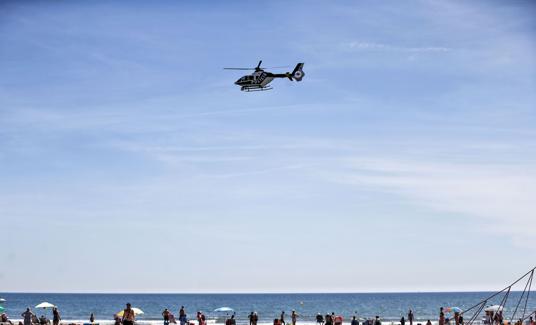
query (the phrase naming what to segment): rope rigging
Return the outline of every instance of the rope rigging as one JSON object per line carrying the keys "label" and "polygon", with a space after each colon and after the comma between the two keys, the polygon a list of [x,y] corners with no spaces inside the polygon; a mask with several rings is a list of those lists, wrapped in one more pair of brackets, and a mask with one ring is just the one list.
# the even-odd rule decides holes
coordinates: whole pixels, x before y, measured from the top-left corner
{"label": "rope rigging", "polygon": [[[521,311],[520,307],[523,302],[522,314],[519,319],[520,325],[524,321],[532,316],[536,316],[536,310],[527,315],[527,307],[535,271],[536,267],[534,267],[519,278],[503,289],[493,294],[474,305],[462,311],[460,315],[466,314],[470,311],[475,310],[468,321],[464,324],[468,325],[472,325],[484,309],[486,312],[485,307],[492,299],[503,293],[505,294],[501,299],[496,311],[491,311],[491,316],[495,312],[500,315],[501,323],[503,318],[502,314],[506,312],[505,307],[511,292],[512,292],[512,287],[524,279],[526,280],[523,290],[519,298],[511,315],[509,324],[514,324],[514,320],[518,310]],[[491,325],[495,321],[491,318]]]}

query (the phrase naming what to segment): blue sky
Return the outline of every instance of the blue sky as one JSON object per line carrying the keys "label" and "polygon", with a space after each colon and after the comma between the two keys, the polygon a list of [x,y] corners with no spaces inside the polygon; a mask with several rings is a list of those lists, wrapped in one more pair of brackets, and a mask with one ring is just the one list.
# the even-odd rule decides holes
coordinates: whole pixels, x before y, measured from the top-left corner
{"label": "blue sky", "polygon": [[[534,266],[535,247],[536,141],[536,14],[536,6],[531,1],[422,1],[225,1],[141,2],[73,1],[3,2],[0,6],[0,210],[2,229],[0,259],[7,265],[0,272],[0,288],[5,291],[128,292],[318,292],[493,290]],[[272,92],[242,93],[233,83],[242,73],[222,70],[226,66],[254,66],[261,58],[265,66],[305,64],[302,83],[276,80]]]}

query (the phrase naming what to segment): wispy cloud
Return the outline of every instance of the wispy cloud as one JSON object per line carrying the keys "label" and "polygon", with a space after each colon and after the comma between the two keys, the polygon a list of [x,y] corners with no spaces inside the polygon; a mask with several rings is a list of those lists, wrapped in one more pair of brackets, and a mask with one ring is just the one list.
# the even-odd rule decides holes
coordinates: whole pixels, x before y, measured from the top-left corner
{"label": "wispy cloud", "polygon": [[355,50],[381,51],[403,52],[414,53],[436,53],[449,52],[454,49],[448,47],[432,46],[409,47],[405,46],[399,46],[388,44],[379,43],[371,42],[353,41],[351,42],[343,43],[344,47]]}
{"label": "wispy cloud", "polygon": [[344,159],[344,171],[330,172],[324,175],[331,181],[369,188],[373,190],[390,192],[399,195],[412,204],[471,217],[482,218],[485,230],[498,234],[508,236],[516,244],[525,247],[533,247],[536,243],[534,239],[534,230],[536,226],[536,206],[533,195],[536,191],[536,169],[533,164],[521,163],[500,164],[496,163],[462,163],[405,159],[384,157],[379,157]]}

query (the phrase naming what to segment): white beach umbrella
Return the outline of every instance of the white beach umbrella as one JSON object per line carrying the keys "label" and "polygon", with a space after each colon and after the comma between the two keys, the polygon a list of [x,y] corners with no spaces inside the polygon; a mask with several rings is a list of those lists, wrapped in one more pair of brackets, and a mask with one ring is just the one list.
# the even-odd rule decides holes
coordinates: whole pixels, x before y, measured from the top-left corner
{"label": "white beach umbrella", "polygon": [[216,309],[215,308],[214,312],[234,312],[234,310],[232,308],[228,307],[221,307]]}
{"label": "white beach umbrella", "polygon": [[41,308],[43,309],[52,308],[56,307],[56,306],[48,302],[43,302],[34,307],[37,309]]}
{"label": "white beach umbrella", "polygon": [[491,305],[493,306],[489,306],[484,309],[484,311],[489,312],[496,312],[501,311],[503,310],[503,306],[499,305]]}

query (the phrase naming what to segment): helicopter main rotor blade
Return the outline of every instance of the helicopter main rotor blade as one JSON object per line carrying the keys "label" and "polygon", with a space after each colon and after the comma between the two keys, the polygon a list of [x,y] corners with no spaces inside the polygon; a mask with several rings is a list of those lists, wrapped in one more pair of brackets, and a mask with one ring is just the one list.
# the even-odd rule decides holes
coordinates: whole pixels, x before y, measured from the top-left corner
{"label": "helicopter main rotor blade", "polygon": [[260,68],[262,61],[263,60],[260,60],[257,67],[256,68],[256,69],[260,69]]}

